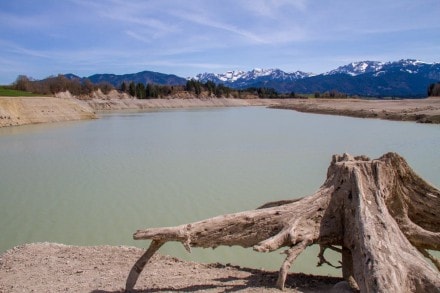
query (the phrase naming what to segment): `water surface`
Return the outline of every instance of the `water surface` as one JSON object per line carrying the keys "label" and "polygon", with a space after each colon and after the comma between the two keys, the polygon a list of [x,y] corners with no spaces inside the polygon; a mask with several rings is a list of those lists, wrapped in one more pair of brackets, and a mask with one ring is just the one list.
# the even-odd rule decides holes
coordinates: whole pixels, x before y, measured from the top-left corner
{"label": "water surface", "polygon": [[[76,245],[133,245],[145,247],[148,242],[131,240],[133,232],[141,228],[177,225],[227,213],[253,209],[265,202],[299,197],[311,194],[324,182],[327,168],[333,154],[346,152],[356,155],[363,154],[375,158],[389,151],[395,151],[405,157],[416,172],[435,186],[440,186],[440,126],[433,125],[299,113],[295,111],[249,107],[162,111],[141,113],[122,113],[107,115],[98,120],[15,127],[0,129],[0,252],[22,243],[48,241]],[[196,249],[189,255],[180,244],[166,244],[161,252],[191,260],[228,263],[270,269],[278,269],[283,259],[278,253],[263,254],[240,248]],[[339,272],[326,268],[316,270],[316,248],[312,249],[295,263],[294,270],[325,274]]]}

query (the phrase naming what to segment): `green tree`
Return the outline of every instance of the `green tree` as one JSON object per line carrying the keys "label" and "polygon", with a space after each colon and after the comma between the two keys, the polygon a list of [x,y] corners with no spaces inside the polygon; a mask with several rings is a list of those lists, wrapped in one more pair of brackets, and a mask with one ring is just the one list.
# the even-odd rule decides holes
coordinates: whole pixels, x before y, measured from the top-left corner
{"label": "green tree", "polygon": [[210,95],[214,93],[215,93],[216,89],[216,84],[212,81],[207,81],[204,86],[207,90],[208,90],[209,94]]}
{"label": "green tree", "polygon": [[215,93],[216,97],[221,98],[219,97],[226,96],[224,97],[229,97],[230,93],[230,88],[227,87],[222,84],[219,84],[215,89]]}
{"label": "green tree", "polygon": [[146,97],[149,98],[158,98],[159,96],[158,86],[150,83],[148,83],[146,87]]}
{"label": "green tree", "polygon": [[193,92],[198,96],[201,94],[202,90],[202,86],[200,82],[193,79],[187,81],[185,89],[189,92]]}
{"label": "green tree", "polygon": [[135,90],[136,94],[135,92],[136,97],[140,99],[144,99],[145,97],[145,87],[143,83],[137,83],[136,86]]}
{"label": "green tree", "polygon": [[125,81],[123,82],[122,83],[120,87],[120,91],[122,92],[126,92],[128,91],[128,87]]}
{"label": "green tree", "polygon": [[136,86],[134,82],[132,80],[129,85],[128,91],[129,95],[133,96],[134,98],[136,94]]}

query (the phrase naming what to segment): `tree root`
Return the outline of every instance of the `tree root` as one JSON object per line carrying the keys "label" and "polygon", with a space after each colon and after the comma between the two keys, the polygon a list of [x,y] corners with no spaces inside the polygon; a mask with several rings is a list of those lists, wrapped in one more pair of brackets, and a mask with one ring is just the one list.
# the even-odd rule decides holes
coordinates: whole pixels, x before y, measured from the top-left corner
{"label": "tree root", "polygon": [[337,268],[337,269],[342,268],[342,265],[338,266],[333,265],[333,264],[328,261],[327,260],[324,255],[326,249],[330,249],[336,252],[341,253],[342,253],[342,249],[335,247],[331,245],[320,245],[320,251],[318,255],[319,261],[317,265],[317,266],[321,266],[324,264],[326,264],[330,266],[330,267]]}
{"label": "tree root", "polygon": [[165,242],[153,240],[149,248],[138,260],[134,265],[131,270],[127,279],[126,284],[126,292],[131,292],[133,289],[135,285],[140,274],[150,259]]}
{"label": "tree root", "polygon": [[305,240],[283,252],[287,255],[287,256],[280,269],[278,278],[275,286],[281,290],[284,290],[284,286],[288,271],[289,271],[291,266],[293,262],[301,252],[305,250],[311,243],[311,241]]}
{"label": "tree root", "polygon": [[[328,169],[326,181],[315,194],[299,199],[273,202],[262,205],[259,209],[216,217],[180,226],[139,230],[133,235],[134,239],[153,239],[150,247],[132,268],[127,280],[126,290],[132,290],[141,271],[152,256],[166,241],[180,241],[189,252],[192,247],[216,247],[220,245],[251,247],[258,252],[270,252],[286,246],[286,258],[281,266],[276,286],[283,290],[288,272],[293,262],[306,247],[313,244],[319,244],[320,248],[318,265],[327,264],[334,267],[342,267],[343,277],[355,291],[368,292],[395,292],[403,290],[409,292],[438,292],[440,287],[439,261],[428,253],[427,249],[440,250],[440,192],[415,174],[403,158],[394,153],[389,153],[376,160],[371,160],[364,156],[355,157],[345,154],[341,156],[335,155]],[[342,266],[335,266],[326,260],[324,254],[326,248],[342,253]],[[428,263],[427,259],[431,260],[437,270]]]}

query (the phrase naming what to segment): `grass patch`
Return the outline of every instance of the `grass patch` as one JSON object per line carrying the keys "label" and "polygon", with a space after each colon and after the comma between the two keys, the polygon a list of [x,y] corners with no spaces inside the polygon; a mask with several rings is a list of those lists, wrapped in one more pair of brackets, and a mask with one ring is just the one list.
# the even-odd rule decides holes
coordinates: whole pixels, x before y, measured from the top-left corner
{"label": "grass patch", "polygon": [[42,96],[40,95],[29,92],[11,89],[5,86],[0,86],[0,96],[15,97],[26,96],[24,97]]}

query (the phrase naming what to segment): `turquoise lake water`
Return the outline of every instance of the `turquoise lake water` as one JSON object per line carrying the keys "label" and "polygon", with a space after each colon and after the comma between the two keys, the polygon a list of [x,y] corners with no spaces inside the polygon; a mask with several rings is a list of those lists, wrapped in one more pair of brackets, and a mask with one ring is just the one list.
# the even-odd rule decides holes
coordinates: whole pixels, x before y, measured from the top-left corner
{"label": "turquoise lake water", "polygon": [[[405,157],[416,172],[435,186],[440,186],[440,126],[401,122],[299,113],[294,111],[269,109],[258,107],[245,107],[106,114],[97,120],[14,127],[0,129],[0,253],[19,244],[33,242],[56,242],[75,245],[132,245],[145,248],[147,241],[132,241],[132,232],[142,228],[179,225],[222,214],[252,209],[268,201],[301,197],[314,193],[324,181],[332,155],[347,152],[354,155],[364,154],[376,158],[389,151],[394,151]],[[263,254],[240,248],[195,249],[189,255],[180,244],[166,244],[159,252],[190,260],[228,263],[259,268],[278,269],[283,259],[279,252]],[[312,247],[295,262],[293,270],[314,273],[339,275],[338,271],[325,267],[317,269],[316,248]]]}

